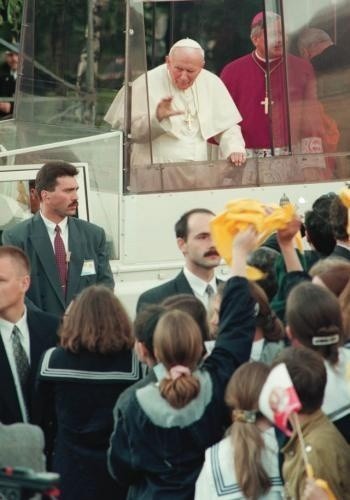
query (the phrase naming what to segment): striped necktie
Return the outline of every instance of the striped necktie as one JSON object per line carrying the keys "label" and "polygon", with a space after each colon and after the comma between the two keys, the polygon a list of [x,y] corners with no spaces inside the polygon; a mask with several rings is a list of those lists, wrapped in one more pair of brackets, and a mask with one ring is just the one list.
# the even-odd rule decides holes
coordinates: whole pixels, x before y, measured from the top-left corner
{"label": "striped necktie", "polygon": [[26,395],[26,386],[29,374],[30,368],[28,357],[22,344],[20,336],[20,331],[18,327],[14,325],[11,336],[11,338],[13,353],[19,379],[22,389],[23,394]]}
{"label": "striped necktie", "polygon": [[208,284],[205,291],[207,295],[208,300],[207,301],[207,310],[210,310],[213,304],[213,302],[215,294],[214,288],[209,284]]}

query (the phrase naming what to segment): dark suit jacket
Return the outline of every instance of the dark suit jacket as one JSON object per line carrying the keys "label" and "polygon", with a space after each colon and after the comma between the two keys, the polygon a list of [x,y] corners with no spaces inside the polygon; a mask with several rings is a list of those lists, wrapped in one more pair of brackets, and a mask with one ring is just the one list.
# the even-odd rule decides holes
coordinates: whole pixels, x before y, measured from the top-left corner
{"label": "dark suit jacket", "polygon": [[[32,217],[4,231],[2,238],[3,244],[17,246],[24,250],[31,263],[31,284],[26,296],[38,307],[57,316],[62,316],[66,307],[75,295],[88,286],[96,283],[103,284],[113,289],[114,283],[107,252],[105,234],[102,228],[88,222],[72,217],[68,217],[68,246],[71,253],[68,271],[68,280],[66,298],[64,298],[60,284],[53,248],[45,225],[39,213]],[[96,274],[81,277],[84,261],[93,259],[95,266]]]}
{"label": "dark suit jacket", "polygon": [[[28,392],[29,402],[28,406],[30,421],[32,421],[33,410],[36,403],[35,399],[36,378],[39,362],[43,353],[48,349],[55,346],[58,340],[57,331],[60,323],[59,318],[52,315],[27,308],[27,320],[30,338],[30,371],[28,385]],[[13,377],[12,373],[3,342],[0,336],[0,378],[1,382],[0,401],[0,421],[5,424],[10,424],[23,421]]]}
{"label": "dark suit jacket", "polygon": [[[174,279],[167,282],[163,284],[146,291],[141,294],[138,300],[136,308],[136,312],[143,310],[147,305],[152,304],[158,304],[168,297],[179,294],[188,294],[195,295],[188,281],[187,280],[183,271],[181,271]],[[222,280],[217,280],[218,285]]]}
{"label": "dark suit jacket", "polygon": [[[13,97],[15,93],[16,81],[11,73],[11,70],[7,63],[0,66],[0,97]],[[11,106],[11,110],[9,114],[0,111],[0,118],[11,115],[13,111],[14,104],[12,101]],[[5,102],[5,100],[2,101]]]}
{"label": "dark suit jacket", "polygon": [[337,245],[336,245],[333,251],[329,256],[329,257],[344,258],[342,259],[350,260],[350,248],[349,250],[341,246]]}

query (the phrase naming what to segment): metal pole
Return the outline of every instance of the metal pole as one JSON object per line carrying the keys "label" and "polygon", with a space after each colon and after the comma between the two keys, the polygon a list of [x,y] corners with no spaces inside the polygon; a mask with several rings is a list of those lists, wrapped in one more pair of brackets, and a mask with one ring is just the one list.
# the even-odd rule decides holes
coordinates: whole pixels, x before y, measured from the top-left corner
{"label": "metal pole", "polygon": [[126,0],[126,15],[125,38],[125,64],[124,105],[124,124],[123,153],[123,192],[126,193],[130,180],[130,167],[131,145],[131,115],[132,99],[131,76],[130,46],[130,39],[133,34],[130,21],[130,0]]}
{"label": "metal pole", "polygon": [[90,119],[93,124],[95,120],[95,101],[94,97],[95,91],[94,51],[94,28],[93,15],[95,0],[88,0],[87,5],[88,9],[87,28],[87,59],[86,78],[86,82],[88,97],[88,105],[90,112]]}

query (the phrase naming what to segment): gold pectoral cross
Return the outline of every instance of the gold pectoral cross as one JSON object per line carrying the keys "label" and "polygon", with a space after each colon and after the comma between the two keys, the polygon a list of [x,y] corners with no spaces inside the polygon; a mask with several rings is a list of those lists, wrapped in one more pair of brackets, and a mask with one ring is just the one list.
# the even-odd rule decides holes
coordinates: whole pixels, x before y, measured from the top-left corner
{"label": "gold pectoral cross", "polygon": [[273,101],[269,99],[268,95],[266,95],[263,101],[260,102],[260,104],[264,106],[264,113],[267,114],[268,114],[269,108],[269,104],[273,105]]}

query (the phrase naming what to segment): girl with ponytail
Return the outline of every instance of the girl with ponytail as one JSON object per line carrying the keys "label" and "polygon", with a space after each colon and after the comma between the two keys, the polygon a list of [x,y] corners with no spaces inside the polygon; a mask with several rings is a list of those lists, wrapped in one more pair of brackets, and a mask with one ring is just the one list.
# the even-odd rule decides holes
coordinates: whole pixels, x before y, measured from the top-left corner
{"label": "girl with ponytail", "polygon": [[154,351],[158,364],[153,368],[158,380],[130,393],[125,392],[119,399],[114,411],[115,428],[111,437],[108,459],[110,473],[121,483],[129,487],[128,500],[193,500],[196,480],[200,472],[206,449],[221,439],[225,429],[230,423],[224,400],[225,388],[232,374],[243,363],[249,360],[255,327],[254,304],[246,277],[246,257],[256,245],[257,233],[250,228],[237,236],[233,244],[234,257],[232,266],[233,276],[227,281],[221,305],[219,330],[214,349],[203,362],[203,339],[198,325],[190,314],[176,309],[164,312],[157,323],[154,335]]}
{"label": "girl with ponytail", "polygon": [[157,325],[154,336],[154,348],[158,359],[163,365],[167,371],[167,375],[159,382],[159,390],[162,397],[167,400],[171,407],[179,409],[184,407],[199,394],[200,386],[199,378],[200,374],[196,375],[195,371],[202,356],[203,348],[202,336],[198,325],[192,317],[185,312],[178,310],[171,310],[162,316]]}
{"label": "girl with ponytail", "polygon": [[283,485],[279,474],[278,455],[278,445],[273,428],[266,418],[261,415],[258,409],[258,402],[260,393],[269,372],[269,368],[261,362],[251,362],[243,365],[236,371],[230,380],[226,389],[225,400],[231,411],[233,423],[225,438],[206,451],[205,462],[196,484],[195,500],[241,500],[245,499],[254,500],[281,500],[283,496]]}
{"label": "girl with ponytail", "polygon": [[287,332],[293,345],[302,345],[315,351],[323,358],[327,372],[327,381],[322,409],[328,417],[343,435],[348,442],[350,442],[350,397],[347,380],[350,363],[350,349],[344,346],[344,337],[342,317],[339,301],[335,295],[325,287],[307,282],[298,285],[291,291],[287,301],[286,317],[287,321]]}

